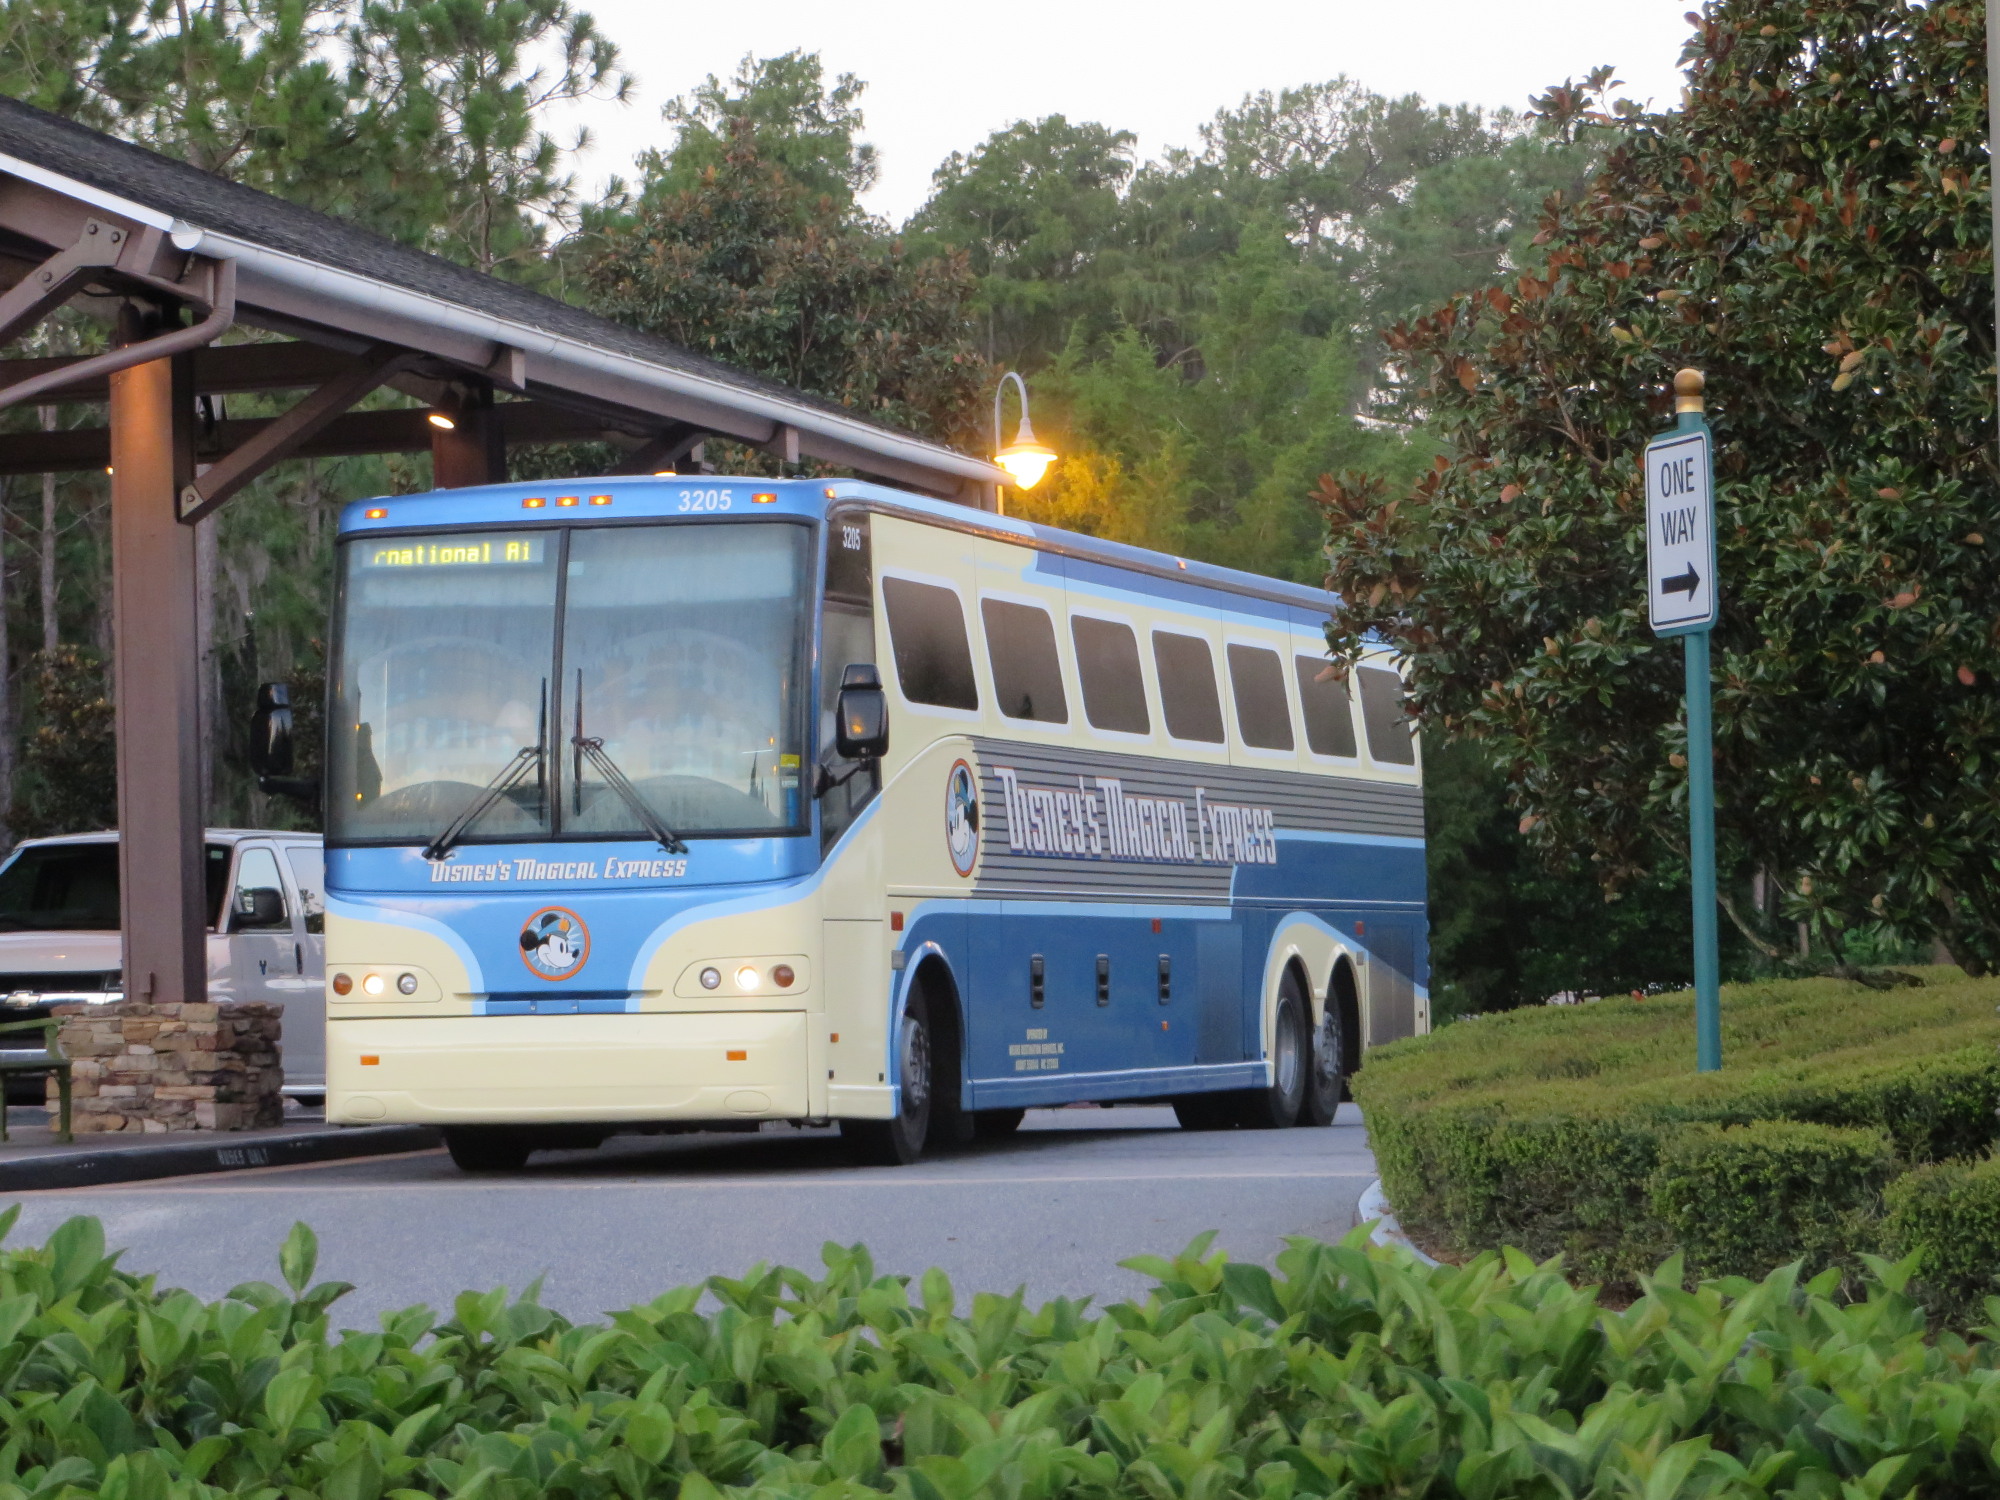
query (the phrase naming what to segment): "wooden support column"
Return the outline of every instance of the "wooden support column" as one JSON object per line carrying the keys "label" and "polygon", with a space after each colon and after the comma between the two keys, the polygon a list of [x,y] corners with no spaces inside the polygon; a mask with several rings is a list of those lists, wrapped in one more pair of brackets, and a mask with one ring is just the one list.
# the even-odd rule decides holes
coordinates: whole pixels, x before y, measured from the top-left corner
{"label": "wooden support column", "polygon": [[448,414],[455,424],[451,429],[432,429],[433,487],[443,489],[504,482],[507,476],[501,422],[493,404],[491,388],[479,388]]}
{"label": "wooden support column", "polygon": [[[177,521],[179,491],[193,479],[193,387],[190,357],[182,355],[135,366],[109,376],[115,650],[115,710],[119,816],[123,971],[127,998],[166,1003],[206,1000],[206,925],[200,753],[195,531]],[[121,340],[129,343],[150,333],[130,308],[121,320]]]}

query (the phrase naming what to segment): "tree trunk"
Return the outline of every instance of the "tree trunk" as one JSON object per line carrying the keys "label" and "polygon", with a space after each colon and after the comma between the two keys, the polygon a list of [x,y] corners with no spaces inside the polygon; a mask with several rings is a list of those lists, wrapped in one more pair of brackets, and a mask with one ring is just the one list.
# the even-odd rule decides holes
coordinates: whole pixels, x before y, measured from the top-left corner
{"label": "tree trunk", "polygon": [[220,685],[215,626],[217,580],[219,560],[218,513],[211,513],[195,525],[196,593],[196,636],[198,663],[200,746],[200,793],[204,824],[216,822],[216,771],[222,726]]}
{"label": "tree trunk", "polygon": [[[57,584],[56,571],[57,511],[57,475],[48,472],[41,477],[41,524],[38,549],[41,628],[41,650],[52,653],[58,644]],[[51,405],[39,408],[43,431],[55,431],[57,424],[57,409]]]}

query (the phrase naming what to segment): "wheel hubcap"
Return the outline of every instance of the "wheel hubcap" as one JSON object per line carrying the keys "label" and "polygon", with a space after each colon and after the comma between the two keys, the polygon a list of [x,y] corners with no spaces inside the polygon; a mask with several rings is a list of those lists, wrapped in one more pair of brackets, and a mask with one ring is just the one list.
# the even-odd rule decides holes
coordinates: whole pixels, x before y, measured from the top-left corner
{"label": "wheel hubcap", "polygon": [[1301,1073],[1298,1032],[1295,1024],[1281,1025],[1277,1066],[1277,1080],[1280,1091],[1288,1096],[1297,1089]]}
{"label": "wheel hubcap", "polygon": [[1339,1037],[1330,1010],[1322,1020],[1314,1050],[1313,1069],[1315,1083],[1323,1091],[1331,1090],[1338,1081],[1338,1060],[1337,1056]]}
{"label": "wheel hubcap", "polygon": [[929,1062],[927,1034],[915,1019],[906,1015],[903,1020],[901,1074],[902,1099],[905,1112],[913,1114],[921,1111],[927,1106],[929,1094]]}

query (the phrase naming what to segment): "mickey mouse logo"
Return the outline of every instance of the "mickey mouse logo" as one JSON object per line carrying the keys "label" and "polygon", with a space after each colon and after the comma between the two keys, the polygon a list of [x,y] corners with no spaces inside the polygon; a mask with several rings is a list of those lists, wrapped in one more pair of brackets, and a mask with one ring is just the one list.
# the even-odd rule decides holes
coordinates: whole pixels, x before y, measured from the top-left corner
{"label": "mickey mouse logo", "polygon": [[948,773],[946,795],[946,834],[948,850],[955,869],[960,876],[969,878],[973,872],[978,855],[978,806],[976,786],[972,770],[965,760],[957,760]]}
{"label": "mickey mouse logo", "polygon": [[590,941],[587,927],[574,912],[558,907],[547,907],[532,914],[523,925],[519,938],[524,963],[535,974],[544,980],[559,981],[572,976],[584,966],[589,954]]}

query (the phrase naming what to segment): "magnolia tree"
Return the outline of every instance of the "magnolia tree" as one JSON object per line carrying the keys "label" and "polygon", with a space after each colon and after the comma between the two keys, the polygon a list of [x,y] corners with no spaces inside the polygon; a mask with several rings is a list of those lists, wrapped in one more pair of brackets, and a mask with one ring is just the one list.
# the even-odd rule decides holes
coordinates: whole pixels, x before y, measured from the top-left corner
{"label": "magnolia tree", "polygon": [[1559,89],[1538,103],[1564,127],[1598,131],[1607,165],[1583,195],[1549,200],[1531,262],[1511,281],[1459,297],[1392,335],[1399,401],[1446,444],[1432,471],[1405,492],[1352,476],[1322,479],[1339,655],[1379,632],[1409,657],[1413,712],[1436,730],[1479,740],[1506,773],[1524,829],[1552,855],[1587,858],[1609,894],[1686,855],[1686,769],[1680,644],[1654,639],[1645,623],[1642,446],[1671,422],[1671,375],[1681,365],[1705,371],[1716,449],[1722,618],[1713,639],[1719,853],[1726,913],[1770,956],[1787,952],[1797,923],[1837,959],[1854,954],[1856,935],[1939,941],[1971,971],[2000,965],[2000,517],[1996,503],[1994,304],[1982,6],[1945,0],[1715,0],[1694,22],[1686,102],[1672,114],[1587,115],[1584,92]]}

